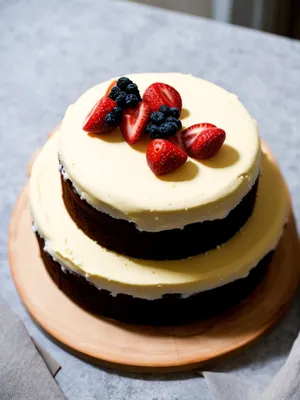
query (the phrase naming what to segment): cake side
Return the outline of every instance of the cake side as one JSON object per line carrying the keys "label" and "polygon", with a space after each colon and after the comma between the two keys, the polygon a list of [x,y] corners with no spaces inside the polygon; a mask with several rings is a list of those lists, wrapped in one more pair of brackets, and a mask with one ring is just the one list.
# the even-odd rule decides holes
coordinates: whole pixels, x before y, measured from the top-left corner
{"label": "cake side", "polygon": [[[71,181],[63,178],[64,174],[62,171],[61,178],[64,204],[69,214],[79,228],[89,237],[100,245],[115,252],[137,258],[155,260],[174,260],[182,259],[203,253],[215,248],[229,240],[232,237],[242,228],[252,214],[256,199],[259,177],[250,190],[237,206],[224,218],[211,221],[198,222],[187,225],[181,229],[164,230],[159,232],[153,232],[141,231],[132,223],[122,219],[116,219],[95,209],[85,200],[80,198]],[[60,165],[60,169],[64,168]]]}
{"label": "cake side", "polygon": [[63,267],[57,262],[44,250],[45,244],[44,240],[37,234],[41,257],[49,274],[58,287],[78,305],[95,314],[127,323],[150,325],[179,325],[191,323],[206,318],[213,317],[240,303],[251,294],[264,277],[272,260],[273,252],[268,253],[250,272],[248,276],[214,289],[202,292],[183,298],[177,294],[170,294],[154,300],[149,300],[135,297],[125,294],[120,294],[113,296],[107,291],[96,287],[82,276]]}
{"label": "cake side", "polygon": [[100,289],[109,291],[113,296],[120,293],[144,299],[157,299],[167,294],[178,293],[182,297],[188,297],[194,294],[218,287],[244,277],[271,251],[275,248],[281,235],[287,214],[288,204],[287,190],[276,163],[269,153],[264,152],[262,160],[262,176],[259,185],[257,199],[253,214],[240,232],[219,248],[200,255],[183,260],[169,261],[152,261],[140,260],[120,255],[103,248],[90,239],[78,228],[69,215],[63,203],[60,176],[58,169],[57,148],[58,135],[54,135],[45,146],[35,163],[33,168],[30,186],[30,204],[32,215],[39,233],[45,240],[45,251],[66,268],[80,275]]}
{"label": "cake side", "polygon": [[149,138],[143,136],[137,144],[130,146],[122,138],[119,128],[98,138],[83,131],[82,126],[84,119],[94,105],[105,93],[112,80],[103,83],[89,90],[73,105],[68,109],[62,124],[59,143],[59,158],[65,169],[65,177],[71,180],[78,195],[94,208],[114,218],[132,222],[140,231],[153,232],[182,228],[196,222],[211,221],[224,218],[239,204],[256,182],[260,168],[260,143],[256,123],[236,96],[209,82],[188,75],[172,74],[137,74],[128,76],[138,84],[141,93],[153,82],[162,81],[175,87],[181,94],[184,107],[181,114],[183,128],[202,121],[207,121],[223,128],[226,132],[226,141],[217,155],[208,160],[199,161],[190,159],[179,169],[161,177],[154,176],[148,167],[145,158],[146,149],[149,144]]}

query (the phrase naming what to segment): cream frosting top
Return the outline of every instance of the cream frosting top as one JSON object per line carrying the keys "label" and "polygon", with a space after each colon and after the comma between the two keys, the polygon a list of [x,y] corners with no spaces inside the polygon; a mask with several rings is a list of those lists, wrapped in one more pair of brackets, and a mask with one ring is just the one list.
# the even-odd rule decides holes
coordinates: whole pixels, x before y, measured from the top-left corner
{"label": "cream frosting top", "polygon": [[201,162],[190,158],[184,166],[162,177],[156,177],[148,167],[145,154],[149,141],[146,137],[131,147],[124,140],[119,129],[94,138],[82,130],[82,126],[87,114],[95,104],[105,93],[112,80],[103,83],[92,88],[82,95],[77,102],[68,109],[62,123],[59,144],[59,157],[65,168],[66,176],[72,180],[77,191],[89,204],[113,217],[127,220],[136,224],[138,229],[152,232],[182,227],[191,223],[224,218],[241,200],[246,195],[258,176],[260,165],[260,142],[256,123],[235,95],[209,82],[192,76],[175,73],[145,73],[128,76],[138,85],[142,95],[149,85],[155,82],[163,82],[174,86],[181,94],[183,101],[183,110],[181,116],[183,128],[202,122],[212,123],[226,131],[226,141],[218,154],[209,160]]}
{"label": "cream frosting top", "polygon": [[62,265],[83,276],[98,287],[108,290],[113,294],[122,293],[148,299],[158,298],[167,293],[182,293],[184,297],[200,291],[213,288],[246,276],[252,268],[271,250],[275,248],[281,235],[288,211],[288,196],[285,184],[277,166],[270,154],[264,152],[262,159],[262,174],[259,184],[257,200],[253,214],[241,230],[230,240],[221,246],[206,253],[183,260],[161,261],[140,260],[117,254],[102,247],[85,235],[75,224],[66,210],[62,198],[62,190],[58,168],[57,153],[57,141],[58,137],[56,133],[44,147],[34,164],[30,184],[30,204],[32,215],[38,231],[46,240],[45,250]]}

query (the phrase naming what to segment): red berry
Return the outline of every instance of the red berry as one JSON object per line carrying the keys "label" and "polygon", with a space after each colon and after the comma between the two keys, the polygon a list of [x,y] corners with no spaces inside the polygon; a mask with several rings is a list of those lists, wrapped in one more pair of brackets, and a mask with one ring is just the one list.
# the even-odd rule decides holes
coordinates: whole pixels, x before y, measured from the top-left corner
{"label": "red berry", "polygon": [[190,156],[195,158],[202,159],[206,159],[211,157],[215,155],[220,149],[226,137],[225,131],[219,128],[212,124],[208,123],[202,123],[193,125],[180,133],[181,139],[185,149]]}
{"label": "red berry", "polygon": [[147,103],[143,102],[139,102],[136,108],[125,108],[122,120],[120,127],[122,133],[125,139],[129,144],[133,144],[137,142],[143,133],[145,129],[149,119],[151,111]]}
{"label": "red berry", "polygon": [[169,137],[168,140],[172,142],[174,144],[181,148],[182,150],[186,152],[185,143],[184,145],[183,139],[182,132],[178,132],[174,135]]}
{"label": "red berry", "polygon": [[174,144],[169,141],[162,139],[156,139],[150,142],[146,155],[148,164],[152,171],[156,175],[160,175],[168,173],[180,167],[185,163],[187,159],[187,155],[184,151]]}
{"label": "red berry", "polygon": [[83,126],[83,130],[89,132],[98,134],[107,132],[114,129],[115,127],[109,125],[105,122],[105,118],[108,113],[112,111],[115,106],[116,108],[116,102],[111,99],[107,97],[103,97],[98,101],[87,116],[84,122]]}
{"label": "red berry", "polygon": [[143,96],[143,100],[148,103],[149,106],[153,112],[158,111],[162,105],[166,105],[173,108],[176,107],[181,111],[182,107],[182,101],[181,97],[179,93],[176,89],[171,86],[164,83],[154,83],[147,88]]}

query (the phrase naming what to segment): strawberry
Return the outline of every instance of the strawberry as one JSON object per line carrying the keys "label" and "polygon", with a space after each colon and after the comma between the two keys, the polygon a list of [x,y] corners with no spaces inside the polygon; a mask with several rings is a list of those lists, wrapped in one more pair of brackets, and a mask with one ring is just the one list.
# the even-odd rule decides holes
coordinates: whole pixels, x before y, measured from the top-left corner
{"label": "strawberry", "polygon": [[186,129],[179,134],[177,134],[181,136],[181,142],[184,146],[184,148],[190,156],[195,158],[202,159],[206,159],[211,157],[215,155],[220,149],[226,137],[225,131],[219,128],[212,124],[208,123],[199,123],[201,124],[196,124]]}
{"label": "strawberry", "polygon": [[107,90],[104,96],[107,97],[108,97],[110,93],[112,88],[115,86],[116,86],[117,81],[116,80],[112,81],[112,82],[107,89]]}
{"label": "strawberry", "polygon": [[110,125],[106,123],[105,119],[108,113],[112,112],[112,110],[117,106],[116,102],[111,99],[107,97],[103,97],[98,101],[89,113],[86,118],[83,125],[83,130],[88,132],[95,133],[104,133],[109,131],[115,128],[115,126]]}
{"label": "strawberry", "polygon": [[179,147],[167,140],[163,139],[156,139],[151,141],[146,154],[148,164],[150,168],[155,175],[160,175],[168,173],[182,166],[186,162],[187,158],[187,154]]}
{"label": "strawberry", "polygon": [[184,151],[186,152],[185,144],[184,143],[183,139],[182,132],[178,132],[174,135],[169,137],[168,140],[179,147]]}
{"label": "strawberry", "polygon": [[143,100],[148,103],[149,106],[153,112],[158,111],[161,106],[166,105],[173,108],[178,108],[180,113],[182,106],[182,101],[181,97],[179,93],[176,89],[169,85],[162,83],[154,83],[147,88],[143,96]]}
{"label": "strawberry", "polygon": [[143,102],[139,102],[136,108],[128,108],[130,107],[125,108],[122,120],[120,127],[122,133],[125,139],[129,144],[133,144],[137,142],[143,133],[149,119],[151,111],[147,103]]}

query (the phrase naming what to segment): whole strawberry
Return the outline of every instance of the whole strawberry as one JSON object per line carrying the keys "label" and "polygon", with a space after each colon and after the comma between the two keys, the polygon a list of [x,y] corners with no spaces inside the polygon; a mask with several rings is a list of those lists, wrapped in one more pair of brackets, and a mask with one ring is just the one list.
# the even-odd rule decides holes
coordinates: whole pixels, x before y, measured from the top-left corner
{"label": "whole strawberry", "polygon": [[156,139],[151,141],[148,148],[146,156],[148,164],[150,168],[155,175],[160,175],[168,173],[180,167],[185,163],[187,159],[187,155],[181,148],[167,140],[163,139]]}

